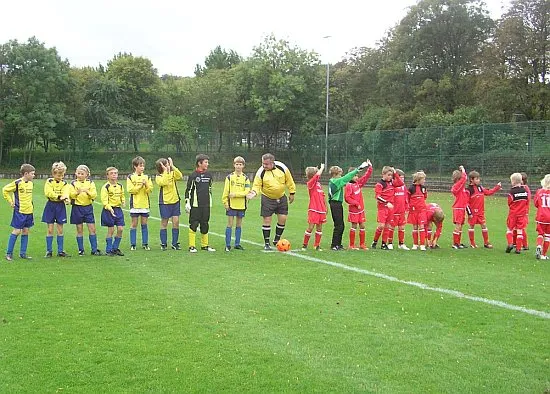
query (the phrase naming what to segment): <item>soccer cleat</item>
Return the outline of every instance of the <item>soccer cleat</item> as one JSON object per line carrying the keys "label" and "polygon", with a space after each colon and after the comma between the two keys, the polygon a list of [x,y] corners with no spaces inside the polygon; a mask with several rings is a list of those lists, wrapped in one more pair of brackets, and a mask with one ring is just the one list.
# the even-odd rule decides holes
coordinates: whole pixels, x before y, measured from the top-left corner
{"label": "soccer cleat", "polygon": [[359,248],[354,245],[351,245],[351,243],[348,247],[349,250],[359,250]]}
{"label": "soccer cleat", "polygon": [[549,256],[545,255],[541,255],[540,259],[543,260],[549,260],[550,258]]}
{"label": "soccer cleat", "polygon": [[21,254],[20,257],[22,259],[28,260],[32,260],[32,257],[25,254]]}
{"label": "soccer cleat", "polygon": [[380,248],[382,250],[389,250],[389,248],[387,244],[383,243],[382,244]]}
{"label": "soccer cleat", "polygon": [[114,250],[107,252],[104,254],[109,257],[114,257],[117,255],[114,252]]}
{"label": "soccer cleat", "polygon": [[516,248],[515,253],[516,254],[521,254],[521,250]]}
{"label": "soccer cleat", "polygon": [[231,248],[230,246],[225,246],[225,252],[230,252]]}
{"label": "soccer cleat", "polygon": [[97,251],[93,251],[92,250],[91,255],[96,256],[101,256],[102,254],[103,253],[99,250],[95,250]]}
{"label": "soccer cleat", "polygon": [[170,247],[174,250],[181,250],[180,244],[178,243],[174,244]]}
{"label": "soccer cleat", "polygon": [[510,253],[515,247],[514,245],[508,245],[505,251],[506,253]]}
{"label": "soccer cleat", "polygon": [[475,244],[470,244],[470,248],[474,248],[474,249],[479,247]]}
{"label": "soccer cleat", "polygon": [[276,247],[279,240],[273,240],[272,242],[273,246],[275,246]]}
{"label": "soccer cleat", "polygon": [[78,252],[78,256],[81,257],[85,255],[85,251],[83,250],[79,250]]}
{"label": "soccer cleat", "polygon": [[323,251],[320,246],[316,246],[315,249],[315,250],[319,252]]}
{"label": "soccer cleat", "polygon": [[330,250],[336,251],[340,251],[340,248],[338,246],[334,246],[330,248],[332,249]]}
{"label": "soccer cleat", "polygon": [[130,250],[133,251],[137,250],[136,249],[136,245],[131,245],[131,246]]}
{"label": "soccer cleat", "polygon": [[234,248],[236,250],[244,250],[244,248],[239,244],[240,245],[235,245]]}
{"label": "soccer cleat", "polygon": [[308,245],[304,244],[302,246],[302,251],[306,251],[307,250],[307,246]]}
{"label": "soccer cleat", "polygon": [[434,244],[436,245],[432,245],[431,248],[434,249],[440,249],[440,245],[438,244]]}
{"label": "soccer cleat", "polygon": [[537,245],[535,252],[536,259],[541,259],[542,255],[542,247],[539,245]]}
{"label": "soccer cleat", "polygon": [[150,251],[151,249],[148,244],[143,244],[142,247],[143,250]]}
{"label": "soccer cleat", "polygon": [[216,249],[209,246],[203,246],[205,247],[201,247],[202,252],[203,251],[214,252],[216,251]]}
{"label": "soccer cleat", "polygon": [[193,246],[192,246],[190,247],[189,248],[189,252],[192,253],[197,253],[197,248]]}
{"label": "soccer cleat", "polygon": [[418,245],[414,244],[413,244],[411,249],[414,250],[418,250]]}
{"label": "soccer cleat", "polygon": [[377,242],[375,241],[373,241],[371,245],[371,246],[372,249],[376,249],[377,245]]}
{"label": "soccer cleat", "polygon": [[116,255],[117,256],[124,256],[124,253],[119,249],[113,249],[112,253]]}
{"label": "soccer cleat", "polygon": [[[456,250],[461,249],[462,249],[460,246],[460,244],[453,244],[452,247],[454,249],[458,249]],[[510,251],[506,252],[509,253],[509,252]]]}
{"label": "soccer cleat", "polygon": [[47,258],[51,258],[53,255],[54,254],[50,251],[48,251],[44,257]]}
{"label": "soccer cleat", "polygon": [[522,250],[527,251],[529,250],[529,247],[528,246],[524,246],[523,245]]}
{"label": "soccer cleat", "polygon": [[339,245],[337,246],[339,250],[345,250],[345,249],[343,245]]}
{"label": "soccer cleat", "polygon": [[264,251],[272,251],[272,248],[267,242],[264,246]]}
{"label": "soccer cleat", "polygon": [[165,244],[161,244],[160,247],[161,245],[161,250],[164,251],[168,250],[167,249],[167,245]]}
{"label": "soccer cleat", "polygon": [[405,244],[400,244],[398,247],[399,249],[407,251],[410,250]]}
{"label": "soccer cleat", "polygon": [[392,243],[388,243],[387,246],[388,250],[393,250],[394,248]]}
{"label": "soccer cleat", "polygon": [[359,247],[359,249],[364,250],[368,250],[368,248],[365,244],[361,244]]}
{"label": "soccer cleat", "polygon": [[59,257],[66,258],[71,256],[66,253],[67,252],[62,251],[57,253],[57,257]]}
{"label": "soccer cleat", "polygon": [[420,250],[422,251],[426,251],[427,250],[425,245],[420,245]]}
{"label": "soccer cleat", "polygon": [[9,261],[7,262],[12,262],[13,260],[13,256],[10,254],[6,254],[5,256],[5,260]]}
{"label": "soccer cleat", "polygon": [[489,243],[485,244],[484,243],[484,248],[491,249],[493,249],[493,245]]}
{"label": "soccer cleat", "polygon": [[459,246],[460,246],[460,249],[464,249],[468,247],[467,246],[461,243]]}

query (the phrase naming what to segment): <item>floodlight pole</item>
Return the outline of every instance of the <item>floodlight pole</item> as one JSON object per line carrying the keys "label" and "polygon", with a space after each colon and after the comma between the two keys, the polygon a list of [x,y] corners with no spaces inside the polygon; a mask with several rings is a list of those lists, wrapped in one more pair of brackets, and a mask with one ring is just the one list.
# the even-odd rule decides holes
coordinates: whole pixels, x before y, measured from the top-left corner
{"label": "floodlight pole", "polygon": [[[329,100],[330,94],[329,90],[330,84],[329,86],[330,78],[330,65],[327,58],[326,69],[326,100],[325,123],[325,155],[324,160],[325,166],[328,170],[328,143],[329,121]],[[331,38],[331,36],[325,36],[322,38],[327,39]]]}

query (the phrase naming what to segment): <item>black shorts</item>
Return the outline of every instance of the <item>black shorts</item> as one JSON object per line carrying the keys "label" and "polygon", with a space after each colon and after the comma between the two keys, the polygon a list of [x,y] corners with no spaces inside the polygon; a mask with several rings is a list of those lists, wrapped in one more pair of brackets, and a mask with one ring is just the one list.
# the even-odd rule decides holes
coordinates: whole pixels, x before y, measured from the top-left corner
{"label": "black shorts", "polygon": [[288,200],[286,195],[284,195],[278,199],[273,199],[269,198],[262,194],[261,199],[261,210],[260,217],[269,217],[273,215],[273,214],[288,215]]}

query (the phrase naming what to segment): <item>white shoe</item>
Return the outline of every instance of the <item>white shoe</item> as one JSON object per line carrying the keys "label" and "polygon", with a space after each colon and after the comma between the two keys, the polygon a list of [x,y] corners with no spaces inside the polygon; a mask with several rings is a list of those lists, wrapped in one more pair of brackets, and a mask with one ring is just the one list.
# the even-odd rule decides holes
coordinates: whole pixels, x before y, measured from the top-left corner
{"label": "white shoe", "polygon": [[388,250],[393,250],[394,248],[392,243],[388,244],[387,243]]}
{"label": "white shoe", "polygon": [[420,248],[421,251],[426,251],[426,246],[425,245],[421,245]]}
{"label": "white shoe", "polygon": [[538,259],[542,259],[542,247],[539,245],[537,245],[535,255],[537,260]]}
{"label": "white shoe", "polygon": [[206,247],[201,247],[202,252],[203,251],[214,252],[216,251],[216,249],[209,246],[204,246]]}
{"label": "white shoe", "polygon": [[398,246],[399,249],[409,251],[407,250],[411,250],[404,244],[402,244]]}
{"label": "white shoe", "polygon": [[550,258],[549,256],[545,255],[541,255],[540,259],[543,260],[549,260]]}
{"label": "white shoe", "polygon": [[414,250],[418,250],[418,245],[413,245],[411,249]]}

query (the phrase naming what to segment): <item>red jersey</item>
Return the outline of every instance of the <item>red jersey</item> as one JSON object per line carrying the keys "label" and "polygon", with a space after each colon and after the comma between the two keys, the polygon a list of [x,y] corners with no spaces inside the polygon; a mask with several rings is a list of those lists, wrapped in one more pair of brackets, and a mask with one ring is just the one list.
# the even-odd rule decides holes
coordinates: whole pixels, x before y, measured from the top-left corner
{"label": "red jersey", "polygon": [[351,180],[345,187],[344,192],[344,196],[345,200],[349,205],[349,213],[360,213],[364,212],[364,202],[362,193],[361,189],[366,183],[370,177],[372,173],[372,166],[369,166],[367,170],[364,175],[355,182]]}
{"label": "red jersey", "polygon": [[[430,228],[432,224],[435,224],[434,219],[434,214],[436,210],[441,210],[440,206],[436,203],[428,203],[430,204],[426,204],[427,220],[427,227]],[[443,222],[442,221],[436,224],[436,237],[439,238],[440,234],[441,234]]]}
{"label": "red jersey", "polygon": [[405,185],[402,186],[394,187],[394,214],[401,215],[405,213],[408,209],[408,197]]}
{"label": "red jersey", "polygon": [[509,217],[513,217],[526,216],[528,211],[529,201],[529,194],[523,185],[512,187],[508,195]]}
{"label": "red jersey", "polygon": [[469,200],[469,195],[468,191],[464,188],[467,179],[467,175],[464,170],[460,179],[452,186],[451,191],[455,198],[454,202],[452,206],[453,209],[462,209],[467,208]]}
{"label": "red jersey", "polygon": [[323,214],[326,214],[327,210],[326,208],[325,195],[321,185],[319,181],[321,175],[315,174],[307,183],[308,190],[310,199],[308,209],[308,211],[312,211]]}
{"label": "red jersey", "polygon": [[537,209],[536,218],[536,223],[546,224],[550,224],[550,189],[539,189],[536,193],[534,199],[534,204]]}
{"label": "red jersey", "polygon": [[484,216],[485,214],[484,208],[485,196],[489,196],[495,193],[501,189],[501,185],[497,185],[491,189],[486,189],[480,185],[471,185],[467,188],[469,195],[469,206],[471,210],[473,215],[477,215]]}
{"label": "red jersey", "polygon": [[399,187],[404,185],[404,184],[398,173],[394,173],[393,180],[386,181],[381,178],[375,186],[375,197],[378,203],[378,207],[387,205],[387,203],[394,203],[395,187]]}
{"label": "red jersey", "polygon": [[409,202],[409,212],[423,211],[427,210],[426,209],[427,189],[424,185],[413,184],[407,191]]}

